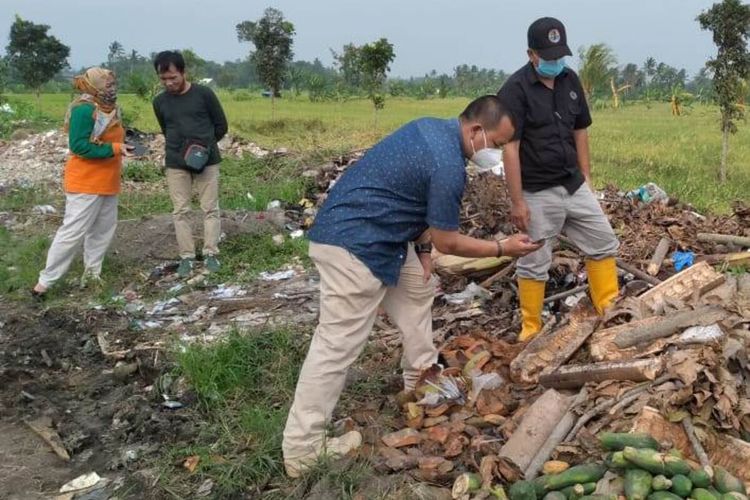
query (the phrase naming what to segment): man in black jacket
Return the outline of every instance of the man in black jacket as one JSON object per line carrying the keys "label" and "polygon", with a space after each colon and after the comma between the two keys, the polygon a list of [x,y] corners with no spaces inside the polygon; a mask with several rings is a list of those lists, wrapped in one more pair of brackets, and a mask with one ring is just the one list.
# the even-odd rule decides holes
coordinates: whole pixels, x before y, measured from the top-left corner
{"label": "man in black jacket", "polygon": [[[527,32],[529,62],[508,79],[498,93],[498,97],[512,111],[516,126],[514,139],[505,146],[503,158],[511,204],[511,216],[514,224],[536,242],[555,238],[559,233],[565,233],[585,255],[592,302],[600,315],[618,295],[618,284],[615,258],[619,243],[592,190],[587,129],[592,122],[583,89],[576,73],[566,66],[564,58],[571,55],[564,26],[559,20],[545,16],[532,23]],[[526,342],[542,329],[542,311],[548,271],[552,260],[551,245],[544,245],[540,250],[517,260],[518,287],[522,317],[522,330],[518,338]]]}
{"label": "man in black jacket", "polygon": [[165,157],[166,175],[170,194],[173,204],[173,215],[180,260],[178,271],[179,277],[187,277],[192,271],[195,258],[195,248],[188,216],[193,185],[198,190],[201,208],[204,214],[204,237],[203,254],[206,269],[212,272],[219,271],[218,246],[221,232],[218,197],[219,164],[221,160],[218,143],[228,132],[228,124],[223,110],[214,92],[207,87],[189,82],[185,77],[185,60],[178,51],[162,51],[154,59],[154,66],[165,90],[153,100],[153,109],[165,138]]}

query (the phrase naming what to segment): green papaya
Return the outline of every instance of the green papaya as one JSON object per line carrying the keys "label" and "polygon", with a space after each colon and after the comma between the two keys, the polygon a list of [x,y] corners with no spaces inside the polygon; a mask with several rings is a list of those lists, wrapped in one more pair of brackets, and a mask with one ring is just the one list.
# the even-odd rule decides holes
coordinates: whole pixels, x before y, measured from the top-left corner
{"label": "green papaya", "polygon": [[603,432],[598,435],[599,441],[603,449],[609,451],[621,451],[627,446],[638,448],[642,448],[658,450],[660,445],[653,437],[648,434],[642,433],[619,433]]}
{"label": "green papaya", "polygon": [[670,491],[675,494],[683,498],[687,497],[693,489],[693,484],[691,480],[686,476],[681,474],[677,474],[671,478],[672,486]]}
{"label": "green papaya", "polygon": [[625,471],[624,480],[624,490],[627,500],[645,500],[651,491],[653,479],[652,475],[647,471],[639,469],[629,469]]}

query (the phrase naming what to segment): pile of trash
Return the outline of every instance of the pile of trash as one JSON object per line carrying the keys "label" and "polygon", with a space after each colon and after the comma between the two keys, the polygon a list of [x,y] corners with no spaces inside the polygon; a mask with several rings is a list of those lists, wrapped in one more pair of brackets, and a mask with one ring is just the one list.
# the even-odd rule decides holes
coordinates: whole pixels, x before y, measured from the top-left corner
{"label": "pile of trash", "polygon": [[[159,166],[164,164],[165,139],[162,134],[147,133],[133,128],[126,130],[126,141],[135,144],[139,144],[145,146],[146,154],[134,160],[143,162],[152,163]],[[283,148],[276,150],[268,150],[261,147],[254,143],[233,135],[226,135],[219,143],[220,150],[224,156],[240,158],[247,155],[259,158],[265,157],[269,155],[283,155],[287,154],[287,150]]]}
{"label": "pile of trash", "polygon": [[679,449],[688,459],[707,461],[705,465],[722,466],[748,483],[750,478],[750,385],[750,274],[720,274],[704,261],[635,296],[623,298],[601,319],[584,300],[560,321],[550,320],[541,334],[525,345],[488,335],[485,329],[475,324],[472,333],[450,337],[441,347],[440,363],[424,373],[414,394],[400,397],[404,427],[381,437],[379,452],[383,469],[409,472],[418,480],[449,484],[463,473],[490,474],[495,482],[506,483],[535,477],[549,459],[579,464],[601,456],[593,437],[604,430],[647,432]]}
{"label": "pile of trash", "polygon": [[59,182],[62,177],[62,172],[68,153],[67,135],[60,130],[49,130],[49,131],[36,134],[22,134],[18,139],[5,143],[0,142],[0,185],[5,186],[17,185],[21,187],[30,187],[39,183]]}
{"label": "pile of trash", "polygon": [[[743,202],[734,203],[732,215],[704,215],[672,198],[653,183],[624,193],[610,186],[597,195],[621,242],[618,267],[622,296],[603,318],[596,315],[589,301],[583,257],[564,235],[554,245],[542,332],[528,344],[515,342],[520,323],[512,258],[467,259],[433,253],[433,266],[442,280],[433,311],[434,334],[440,346],[440,361],[423,375],[414,393],[396,397],[401,413],[400,426],[379,436],[377,466],[384,472],[405,472],[419,480],[447,486],[469,474],[477,474],[483,483],[508,484],[537,476],[551,459],[580,464],[603,458],[596,436],[603,431],[648,433],[680,451],[691,464],[720,466],[750,484],[750,362],[746,353],[750,342],[750,274],[744,271],[750,263],[750,208]],[[461,213],[463,233],[482,238],[497,238],[512,233],[509,202],[502,176],[470,173]],[[342,172],[363,154],[357,151],[304,174],[315,178],[319,194],[310,196],[319,206]],[[486,498],[494,494],[484,487],[466,498]]]}
{"label": "pile of trash", "polygon": [[[55,129],[44,132],[29,134],[21,131],[13,140],[6,142],[0,141],[0,186],[8,187],[12,186],[29,187],[40,184],[60,183],[65,162],[68,156],[68,136],[62,129]],[[145,162],[160,166],[164,164],[164,137],[160,134],[147,133],[134,129],[127,129],[126,134],[126,142],[136,143],[145,147],[146,153],[140,157],[126,160],[126,162]],[[268,150],[239,137],[228,135],[218,144],[222,152],[227,157],[241,157],[248,155],[260,158],[270,155],[287,155],[286,149]]]}

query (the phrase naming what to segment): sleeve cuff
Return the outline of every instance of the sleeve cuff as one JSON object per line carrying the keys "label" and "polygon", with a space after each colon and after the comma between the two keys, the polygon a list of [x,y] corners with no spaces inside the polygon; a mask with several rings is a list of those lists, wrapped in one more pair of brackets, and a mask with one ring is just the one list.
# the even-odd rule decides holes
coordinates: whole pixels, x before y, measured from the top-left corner
{"label": "sleeve cuff", "polygon": [[446,222],[430,220],[428,218],[427,222],[428,226],[442,231],[457,231],[460,229],[460,225],[453,222]]}

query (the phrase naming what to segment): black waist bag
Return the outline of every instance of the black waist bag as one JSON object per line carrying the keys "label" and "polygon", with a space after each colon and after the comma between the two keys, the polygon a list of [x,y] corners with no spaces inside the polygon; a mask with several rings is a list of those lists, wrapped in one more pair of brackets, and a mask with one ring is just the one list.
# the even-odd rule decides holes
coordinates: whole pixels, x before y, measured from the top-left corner
{"label": "black waist bag", "polygon": [[186,166],[192,173],[201,173],[206,166],[209,160],[210,152],[209,148],[202,144],[194,142],[191,142],[186,145],[183,157]]}

